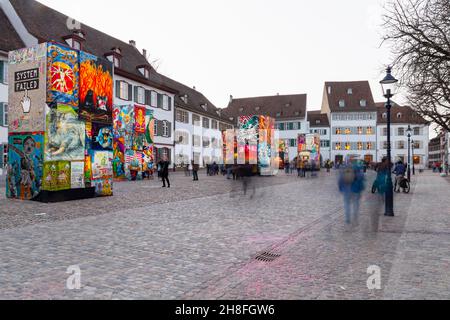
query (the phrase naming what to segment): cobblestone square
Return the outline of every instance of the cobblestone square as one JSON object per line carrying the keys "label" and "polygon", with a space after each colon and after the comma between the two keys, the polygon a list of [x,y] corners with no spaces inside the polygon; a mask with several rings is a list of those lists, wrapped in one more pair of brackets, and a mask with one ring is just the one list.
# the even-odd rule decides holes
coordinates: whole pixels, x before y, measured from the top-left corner
{"label": "cobblestone square", "polygon": [[[430,172],[414,175],[412,193],[395,195],[395,218],[384,217],[382,204],[378,196],[366,191],[363,196],[359,225],[351,229],[344,228],[343,200],[337,190],[336,173],[321,172],[317,179],[302,179],[282,173],[275,177],[255,177],[252,182],[256,188],[255,196],[243,195],[241,183],[228,180],[221,176],[208,177],[203,172],[198,183],[180,173],[171,174],[172,189],[163,189],[159,181],[116,183],[114,197],[50,204],[6,200],[3,184],[0,188],[1,195],[0,216],[0,299],[450,299],[450,250],[449,181]],[[381,290],[368,290],[368,266],[379,266],[381,273]],[[72,275],[66,272],[70,266],[77,266],[81,272],[80,289],[68,290],[67,279]],[[254,258],[263,251],[277,255],[273,261],[262,261]],[[378,232],[372,232],[370,226],[375,215],[378,227]],[[370,187],[374,174],[369,171],[367,182]]]}

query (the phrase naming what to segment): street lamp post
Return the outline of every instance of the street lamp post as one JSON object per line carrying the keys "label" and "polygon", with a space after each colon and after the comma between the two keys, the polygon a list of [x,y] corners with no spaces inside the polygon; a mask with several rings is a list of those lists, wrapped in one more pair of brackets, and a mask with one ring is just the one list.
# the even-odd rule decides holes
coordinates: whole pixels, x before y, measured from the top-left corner
{"label": "street lamp post", "polygon": [[415,143],[413,139],[411,142],[412,159],[412,174],[415,175],[415,168],[414,153],[414,143]]}
{"label": "street lamp post", "polygon": [[408,141],[408,162],[407,175],[408,181],[411,181],[411,130],[412,132],[411,127],[412,126],[408,125],[407,133]]}
{"label": "street lamp post", "polygon": [[380,81],[383,90],[383,94],[387,101],[386,105],[387,113],[387,149],[388,171],[386,184],[385,203],[385,216],[394,217],[393,191],[393,186],[391,170],[392,170],[391,147],[391,106],[392,108],[391,100],[395,93],[397,86],[398,80],[393,77],[391,73],[392,69],[391,67],[388,67],[386,71],[386,75],[384,79]]}

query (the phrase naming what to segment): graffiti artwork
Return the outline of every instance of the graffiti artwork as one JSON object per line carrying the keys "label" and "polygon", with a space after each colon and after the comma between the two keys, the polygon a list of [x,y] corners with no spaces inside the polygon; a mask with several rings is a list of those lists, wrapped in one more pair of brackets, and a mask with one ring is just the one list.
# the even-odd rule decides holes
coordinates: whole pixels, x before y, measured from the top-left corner
{"label": "graffiti artwork", "polygon": [[84,122],[78,120],[78,116],[73,107],[66,105],[58,105],[57,107],[49,110],[47,116],[47,127],[45,141],[45,161],[59,161],[63,160],[70,161],[83,161],[85,153],[85,139],[86,131]]}
{"label": "graffiti artwork", "polygon": [[93,123],[92,130],[92,149],[97,150],[113,150],[113,128],[112,126],[102,125],[104,124]]}
{"label": "graffiti artwork", "polygon": [[43,133],[35,133],[27,135],[11,135],[9,138],[9,153],[8,151],[9,164],[7,172],[7,182],[6,189],[7,197],[28,200],[32,199],[38,195],[41,189],[42,182],[43,144],[44,140]]}
{"label": "graffiti artwork", "polygon": [[119,179],[124,179],[126,178],[125,173],[125,151],[124,138],[122,137],[117,137],[119,138],[114,138],[114,149],[113,166],[114,178]]}
{"label": "graffiti artwork", "polygon": [[105,59],[94,56],[84,52],[80,52],[80,104],[79,113],[80,119],[84,119],[87,121],[99,122],[108,124],[112,124],[113,120],[112,116],[113,108],[113,70],[112,63]]}
{"label": "graffiti artwork", "polygon": [[71,188],[71,163],[68,161],[53,161],[49,162],[44,162],[43,188],[41,189],[48,191],[56,191],[67,190]]}
{"label": "graffiti artwork", "polygon": [[146,109],[145,107],[135,106],[135,113],[134,111],[135,116],[134,131],[136,134],[145,134],[146,126],[145,127],[146,121]]}
{"label": "graffiti artwork", "polygon": [[127,150],[125,153],[125,170],[126,176],[128,180],[138,180],[142,179],[142,169],[143,153],[138,151],[131,150]]}
{"label": "graffiti artwork", "polygon": [[9,110],[8,115],[9,129],[9,133],[33,132],[40,132],[45,130],[45,109],[43,108],[46,97],[46,84],[45,86],[47,68],[46,59],[46,44],[42,44],[35,47],[9,52]]}
{"label": "graffiti artwork", "polygon": [[76,189],[85,188],[84,175],[84,170],[85,166],[84,161],[77,161],[75,162],[71,162],[71,189]]}
{"label": "graffiti artwork", "polygon": [[79,103],[79,66],[78,62],[79,56],[78,52],[69,48],[60,45],[55,43],[49,43],[48,47],[47,66],[48,64],[47,85],[47,102],[55,102],[78,107]]}

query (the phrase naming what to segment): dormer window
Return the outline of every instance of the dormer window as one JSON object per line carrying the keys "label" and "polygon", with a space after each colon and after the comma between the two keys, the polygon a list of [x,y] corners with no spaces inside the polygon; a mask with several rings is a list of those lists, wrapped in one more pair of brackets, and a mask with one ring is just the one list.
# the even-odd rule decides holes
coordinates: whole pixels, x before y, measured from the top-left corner
{"label": "dormer window", "polygon": [[339,100],[339,107],[343,108],[344,106],[345,108],[345,100]]}
{"label": "dormer window", "polygon": [[207,104],[202,104],[201,106],[204,111],[207,111]]}
{"label": "dormer window", "polygon": [[277,112],[279,113],[276,113],[276,117],[281,117],[281,112]]}
{"label": "dormer window", "polygon": [[316,120],[316,124],[320,124],[322,122],[320,120]]}
{"label": "dormer window", "polygon": [[397,118],[400,119],[402,118],[402,114],[401,113],[397,113]]}
{"label": "dormer window", "polygon": [[386,119],[387,117],[387,113],[383,113],[382,116],[383,119]]}
{"label": "dormer window", "polygon": [[141,74],[143,76],[147,79],[149,79],[150,75],[150,70],[149,66],[143,65],[142,66],[138,66],[137,68],[138,70]]}
{"label": "dormer window", "polygon": [[106,57],[109,61],[113,63],[115,68],[120,68],[120,58],[114,54],[108,54],[110,55],[106,55]]}
{"label": "dormer window", "polygon": [[348,88],[347,90],[347,94],[350,95],[354,94],[353,93],[353,92],[352,88]]}
{"label": "dormer window", "polygon": [[229,117],[230,121],[234,121],[234,117],[230,117],[230,119]]}
{"label": "dormer window", "polygon": [[112,51],[104,55],[109,61],[113,63],[115,68],[120,68],[121,66],[121,64],[122,52],[120,48],[115,47],[110,50]]}
{"label": "dormer window", "polygon": [[291,103],[287,103],[286,102],[285,107],[290,107],[291,105]]}
{"label": "dormer window", "polygon": [[300,114],[299,110],[298,112],[297,110],[295,113],[295,116],[299,116]]}
{"label": "dormer window", "polygon": [[367,101],[363,99],[361,100],[360,101],[360,106],[362,107],[366,107],[367,105]]}
{"label": "dormer window", "polygon": [[63,37],[63,40],[73,49],[78,50],[82,50],[82,44],[85,40],[85,35],[83,31],[79,30],[75,30],[72,34],[67,36]]}
{"label": "dormer window", "polygon": [[182,101],[186,104],[188,103],[188,95],[186,94],[180,97]]}
{"label": "dormer window", "polygon": [[260,109],[260,107],[255,107],[255,111],[259,111]]}
{"label": "dormer window", "polygon": [[239,112],[243,112],[244,108],[242,107],[240,107],[239,110]]}

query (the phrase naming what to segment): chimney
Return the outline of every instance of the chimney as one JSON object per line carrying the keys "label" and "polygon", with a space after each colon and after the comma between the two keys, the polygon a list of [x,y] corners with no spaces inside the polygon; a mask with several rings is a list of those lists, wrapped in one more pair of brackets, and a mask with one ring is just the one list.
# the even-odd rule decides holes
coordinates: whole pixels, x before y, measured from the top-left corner
{"label": "chimney", "polygon": [[233,95],[230,95],[230,103],[234,102],[233,101]]}
{"label": "chimney", "polygon": [[136,41],[134,40],[130,40],[129,43],[131,46],[136,47]]}
{"label": "chimney", "polygon": [[144,49],[142,51],[143,56],[146,58],[147,58],[147,51],[148,50]]}
{"label": "chimney", "polygon": [[193,86],[193,90],[196,90],[196,86]]}

